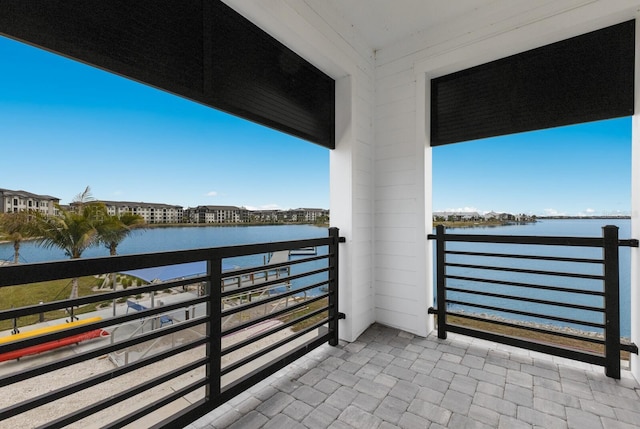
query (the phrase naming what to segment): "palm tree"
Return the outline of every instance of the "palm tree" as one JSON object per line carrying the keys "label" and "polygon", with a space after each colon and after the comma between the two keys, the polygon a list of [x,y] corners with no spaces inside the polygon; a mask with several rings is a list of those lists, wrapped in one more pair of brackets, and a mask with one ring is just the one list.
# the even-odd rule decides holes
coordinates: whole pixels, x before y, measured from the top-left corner
{"label": "palm tree", "polygon": [[[32,234],[37,237],[35,242],[46,248],[56,247],[62,249],[69,258],[74,259],[80,258],[86,249],[99,244],[100,240],[99,232],[108,215],[105,205],[94,201],[91,196],[89,186],[84,192],[76,196],[72,204],[73,208],[68,210],[56,204],[59,216],[48,216],[37,214],[33,226]],[[73,278],[70,299],[78,298],[78,278]]]}
{"label": "palm tree", "polygon": [[33,216],[29,212],[20,211],[0,214],[0,237],[8,240],[13,243],[14,251],[14,262],[15,264],[19,263],[19,252],[22,240],[30,237],[30,231],[29,224]]}
{"label": "palm tree", "polygon": [[112,256],[116,255],[117,247],[131,232],[134,229],[142,228],[144,223],[144,218],[139,215],[131,213],[124,213],[120,216],[109,216],[101,223],[98,226],[99,241],[106,246]]}

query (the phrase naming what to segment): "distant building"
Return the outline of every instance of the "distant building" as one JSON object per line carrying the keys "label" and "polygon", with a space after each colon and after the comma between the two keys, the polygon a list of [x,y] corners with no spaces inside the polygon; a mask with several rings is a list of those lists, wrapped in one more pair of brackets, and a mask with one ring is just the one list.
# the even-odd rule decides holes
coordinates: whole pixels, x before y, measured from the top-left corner
{"label": "distant building", "polygon": [[299,208],[295,209],[289,210],[289,217],[290,221],[295,222],[310,222],[312,223],[324,217],[327,218],[329,217],[329,210],[325,209],[309,208]]}
{"label": "distant building", "polygon": [[207,205],[205,206],[198,206],[194,208],[189,208],[185,209],[184,214],[185,221],[191,223],[207,224],[208,223],[244,223],[249,222],[249,209],[233,206],[217,206]]}
{"label": "distant building", "polygon": [[433,212],[433,219],[439,221],[475,221],[479,220],[484,217],[477,212],[469,212],[447,211],[440,212]]}
{"label": "distant building", "polygon": [[129,213],[136,214],[142,217],[146,223],[153,224],[170,224],[183,222],[183,207],[181,206],[158,203],[135,202],[119,201],[101,201],[106,207],[109,214],[113,216],[120,216],[125,213]]}
{"label": "distant building", "polygon": [[20,190],[16,191],[0,188],[0,213],[4,213],[26,211],[37,211],[44,214],[50,215],[54,215],[58,213],[56,206],[60,201],[60,199],[52,196],[35,194],[25,191]]}
{"label": "distant building", "polygon": [[270,209],[268,210],[254,210],[250,211],[250,216],[251,222],[262,223],[270,223],[285,222],[285,212],[281,210],[277,209]]}

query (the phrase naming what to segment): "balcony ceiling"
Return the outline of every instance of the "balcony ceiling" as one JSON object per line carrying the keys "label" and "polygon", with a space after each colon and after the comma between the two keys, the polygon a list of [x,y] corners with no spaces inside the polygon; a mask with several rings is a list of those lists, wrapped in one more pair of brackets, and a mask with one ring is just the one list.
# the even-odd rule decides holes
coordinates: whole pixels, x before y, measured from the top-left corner
{"label": "balcony ceiling", "polygon": [[399,1],[383,0],[312,0],[308,2],[314,7],[314,3],[323,2],[329,3],[343,19],[353,25],[371,48],[378,50],[394,44],[410,36],[430,29],[437,26],[441,23],[455,21],[480,9],[499,6],[509,7],[514,5],[521,6],[521,1],[487,0],[403,0]]}
{"label": "balcony ceiling", "polygon": [[[633,18],[638,8],[638,0],[486,0],[305,0],[303,1],[328,23],[336,19],[341,20],[343,25],[359,35],[368,46],[375,51],[403,43],[412,38],[424,41],[445,37],[454,38],[476,33],[481,37],[528,26],[558,15],[565,15],[565,20],[550,25],[556,29],[575,26],[577,31],[587,31],[594,20],[600,21],[597,26],[609,25]],[[292,5],[298,0],[288,0]],[[583,24],[588,26],[583,29],[579,27]]]}

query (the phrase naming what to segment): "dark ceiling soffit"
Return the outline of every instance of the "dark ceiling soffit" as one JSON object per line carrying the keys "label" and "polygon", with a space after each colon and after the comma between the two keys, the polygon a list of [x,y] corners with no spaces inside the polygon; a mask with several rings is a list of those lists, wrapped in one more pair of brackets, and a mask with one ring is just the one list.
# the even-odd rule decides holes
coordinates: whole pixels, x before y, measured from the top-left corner
{"label": "dark ceiling soffit", "polygon": [[72,0],[49,2],[30,0],[8,0],[0,4],[0,33],[7,36],[126,77],[310,141],[331,149],[335,148],[335,81],[220,1],[216,0],[189,1],[125,0],[111,0],[107,2],[89,2],[85,0]]}
{"label": "dark ceiling soffit", "polygon": [[627,116],[634,114],[634,64],[635,20],[626,22],[441,77],[431,80],[431,146],[435,146],[527,131]]}

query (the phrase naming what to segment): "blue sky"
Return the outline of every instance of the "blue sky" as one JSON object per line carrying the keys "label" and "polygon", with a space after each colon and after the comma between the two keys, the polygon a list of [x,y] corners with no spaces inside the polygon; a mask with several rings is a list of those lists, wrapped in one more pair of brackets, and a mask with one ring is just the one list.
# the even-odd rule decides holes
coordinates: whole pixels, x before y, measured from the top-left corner
{"label": "blue sky", "polygon": [[631,153],[631,118],[627,117],[499,137],[433,148],[433,193],[434,211],[457,210],[485,212],[489,211],[532,214],[537,215],[630,215]]}
{"label": "blue sky", "polygon": [[[329,151],[321,147],[105,72],[5,38],[0,37],[0,146],[3,162],[0,168],[0,187],[56,196],[67,204],[88,185],[97,199],[169,203],[187,207],[199,205],[236,205],[254,209],[312,207],[329,208]],[[433,210],[500,211],[541,215],[587,215],[630,214],[630,180],[631,118],[612,120],[437,147],[433,149]]]}
{"label": "blue sky", "polygon": [[200,205],[232,205],[253,208],[329,208],[329,150],[293,137],[102,71],[5,38],[0,37],[0,142],[3,164],[0,168],[0,187],[56,196],[66,205],[89,184],[94,198],[105,200],[138,201],[174,204],[186,207]]}

